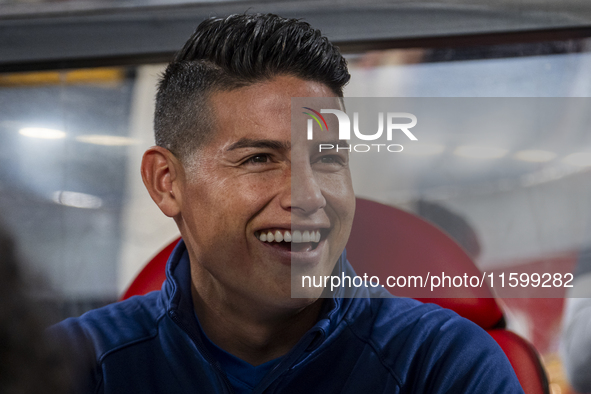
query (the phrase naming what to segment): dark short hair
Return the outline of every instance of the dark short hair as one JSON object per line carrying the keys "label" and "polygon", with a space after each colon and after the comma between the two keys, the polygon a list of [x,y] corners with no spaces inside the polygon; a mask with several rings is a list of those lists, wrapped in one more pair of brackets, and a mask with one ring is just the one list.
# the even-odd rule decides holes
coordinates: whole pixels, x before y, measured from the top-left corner
{"label": "dark short hair", "polygon": [[268,80],[280,75],[289,75],[324,84],[334,92],[335,96],[342,97],[342,89],[350,78],[345,60],[337,48],[309,24],[297,19],[287,19],[271,14],[242,14],[219,18],[210,18],[201,23],[182,49],[168,66],[161,78],[158,88],[154,124],[156,144],[168,149],[182,161],[210,136],[213,125],[207,106],[208,96],[213,92],[231,90]]}

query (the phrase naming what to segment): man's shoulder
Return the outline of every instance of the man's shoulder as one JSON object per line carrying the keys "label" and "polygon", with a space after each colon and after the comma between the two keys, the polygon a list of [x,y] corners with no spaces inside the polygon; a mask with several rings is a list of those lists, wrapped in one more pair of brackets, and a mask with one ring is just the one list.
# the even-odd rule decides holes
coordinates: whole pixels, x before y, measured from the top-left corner
{"label": "man's shoulder", "polygon": [[83,349],[91,349],[97,362],[108,353],[132,344],[155,337],[158,331],[158,322],[166,312],[161,303],[160,291],[156,291],[143,296],[135,296],[123,301],[111,304],[88,312],[77,318],[69,318],[49,328],[49,334],[55,336],[60,341],[73,348],[78,348],[77,352]]}
{"label": "man's shoulder", "polygon": [[[476,339],[480,344],[479,348],[487,348],[491,346],[497,350],[496,342],[480,327],[471,321],[458,315],[454,311],[429,303],[423,303],[416,300],[405,298],[386,298],[384,299],[371,299],[368,312],[372,316],[364,322],[365,326],[370,322],[371,327],[365,327],[367,339],[372,342],[383,352],[399,352],[401,348],[389,346],[393,343],[403,343],[413,353],[418,352],[426,347],[432,352],[436,349],[440,351],[453,351],[464,347],[458,346],[459,342],[469,342]],[[386,359],[393,358],[386,355]]]}
{"label": "man's shoulder", "polygon": [[388,298],[372,298],[364,300],[357,305],[357,313],[354,312],[345,317],[353,328],[358,327],[362,330],[367,330],[369,336],[379,338],[387,338],[396,336],[407,331],[415,332],[420,326],[424,332],[429,331],[446,322],[452,321],[461,324],[473,324],[469,321],[461,317],[451,310],[443,308],[437,305],[418,301],[414,299],[398,297],[390,297]]}
{"label": "man's shoulder", "polygon": [[[418,380],[428,385],[421,388],[435,393],[427,383],[440,384],[453,382],[455,388],[461,388],[460,392],[492,392],[491,387],[498,383],[516,388],[516,392],[520,392],[515,375],[506,357],[501,349],[488,333],[473,322],[460,316],[454,312],[434,304],[426,304],[415,300],[402,298],[390,298],[386,299],[370,299],[366,317],[350,324],[352,330],[358,333],[358,337],[372,346],[380,361],[397,379],[402,386],[415,385]],[[479,383],[477,377],[486,379]]]}

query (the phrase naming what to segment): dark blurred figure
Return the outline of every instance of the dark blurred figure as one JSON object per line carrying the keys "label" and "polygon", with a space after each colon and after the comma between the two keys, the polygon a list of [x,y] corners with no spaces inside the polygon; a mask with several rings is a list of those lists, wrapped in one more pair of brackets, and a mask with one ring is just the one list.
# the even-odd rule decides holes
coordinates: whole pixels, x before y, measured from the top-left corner
{"label": "dark blurred figure", "polygon": [[58,349],[53,348],[50,342],[45,339],[44,328],[35,306],[28,294],[23,279],[20,274],[14,244],[4,230],[0,226],[0,394],[50,394],[65,393],[68,388],[69,374],[66,370],[64,360]]}
{"label": "dark blurred figure", "polygon": [[586,248],[581,251],[575,268],[573,286],[566,295],[564,311],[560,349],[564,367],[570,383],[578,392],[591,393],[591,248]]}

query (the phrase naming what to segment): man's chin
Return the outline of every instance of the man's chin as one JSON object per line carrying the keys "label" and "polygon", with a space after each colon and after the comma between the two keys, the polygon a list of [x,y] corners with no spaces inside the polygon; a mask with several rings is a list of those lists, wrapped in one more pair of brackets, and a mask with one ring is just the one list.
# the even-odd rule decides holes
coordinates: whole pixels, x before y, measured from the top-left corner
{"label": "man's chin", "polygon": [[312,281],[314,277],[314,274],[309,272],[303,272],[299,273],[295,272],[292,272],[291,285],[291,298],[298,300],[312,300],[311,303],[323,296],[324,287],[318,287],[314,286]]}
{"label": "man's chin", "polygon": [[299,294],[303,297],[290,297],[289,299],[285,299],[282,305],[286,310],[296,311],[300,311],[312,305],[320,299],[321,291],[318,295],[314,294]]}

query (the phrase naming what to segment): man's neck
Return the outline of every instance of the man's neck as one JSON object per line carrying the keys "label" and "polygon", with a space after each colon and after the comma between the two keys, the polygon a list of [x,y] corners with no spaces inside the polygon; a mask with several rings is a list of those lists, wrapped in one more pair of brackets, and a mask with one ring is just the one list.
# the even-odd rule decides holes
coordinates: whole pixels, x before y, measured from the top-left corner
{"label": "man's neck", "polygon": [[222,349],[251,364],[256,366],[284,355],[292,349],[303,335],[317,322],[323,303],[323,299],[319,299],[310,305],[297,311],[278,313],[271,315],[255,307],[249,308],[247,302],[242,302],[237,308],[235,303],[229,304],[210,299],[205,295],[200,294],[192,285],[193,304],[202,329],[210,340]]}

